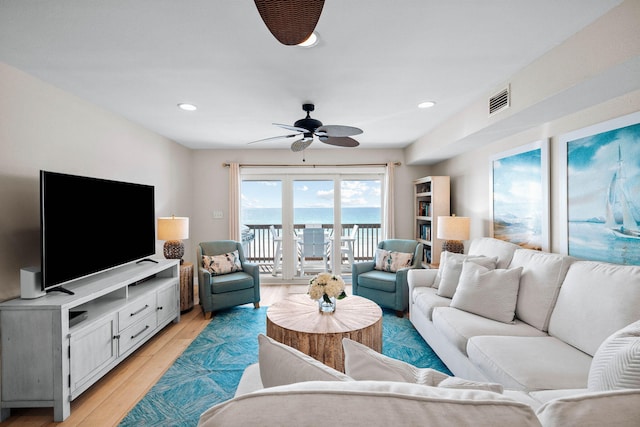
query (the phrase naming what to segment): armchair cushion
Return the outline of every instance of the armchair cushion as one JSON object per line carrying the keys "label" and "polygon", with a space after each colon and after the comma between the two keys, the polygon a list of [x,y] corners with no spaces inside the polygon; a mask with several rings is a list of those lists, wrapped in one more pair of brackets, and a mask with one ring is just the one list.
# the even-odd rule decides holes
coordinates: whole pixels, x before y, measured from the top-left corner
{"label": "armchair cushion", "polygon": [[363,286],[367,288],[388,292],[395,292],[396,288],[396,273],[394,273],[376,270],[372,270],[365,273],[360,274],[358,278],[359,282],[359,286]]}
{"label": "armchair cushion", "polygon": [[238,250],[224,254],[211,256],[207,255],[203,255],[203,267],[214,275],[219,275],[226,274],[238,271],[242,271],[242,266],[238,251]]}
{"label": "armchair cushion", "polygon": [[246,272],[242,271],[223,275],[211,276],[211,294],[220,294],[228,292],[232,292],[244,289],[252,289],[255,285],[254,278]]}

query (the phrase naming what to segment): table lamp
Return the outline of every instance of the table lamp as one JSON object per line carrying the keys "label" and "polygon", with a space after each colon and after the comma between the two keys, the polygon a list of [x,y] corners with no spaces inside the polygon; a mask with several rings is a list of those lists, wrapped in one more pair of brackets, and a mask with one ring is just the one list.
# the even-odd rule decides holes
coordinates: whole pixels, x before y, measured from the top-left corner
{"label": "table lamp", "polygon": [[470,217],[458,217],[454,215],[450,216],[438,216],[437,231],[437,239],[444,239],[442,246],[442,251],[447,251],[455,253],[464,253],[464,245],[462,240],[468,240],[470,233]]}
{"label": "table lamp", "polygon": [[180,259],[181,265],[183,261],[182,258],[184,255],[184,245],[182,241],[184,239],[188,239],[189,235],[188,231],[189,227],[189,217],[178,217],[172,216],[170,217],[159,217],[157,221],[158,225],[158,239],[165,241],[163,248],[163,252],[166,259]]}

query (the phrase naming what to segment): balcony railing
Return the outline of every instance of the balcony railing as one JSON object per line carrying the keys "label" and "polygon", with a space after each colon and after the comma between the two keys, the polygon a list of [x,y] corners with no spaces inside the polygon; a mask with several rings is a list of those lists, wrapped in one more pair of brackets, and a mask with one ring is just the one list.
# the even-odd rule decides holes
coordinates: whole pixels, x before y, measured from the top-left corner
{"label": "balcony railing", "polygon": [[[270,230],[271,225],[253,224],[245,224],[248,229],[243,234],[243,246],[247,260],[261,266],[261,272],[271,272],[273,267],[276,245]],[[357,234],[354,243],[354,261],[365,261],[372,260],[379,241],[381,238],[381,229],[380,224],[358,224]],[[351,229],[357,224],[342,224],[343,236],[349,236]],[[293,229],[297,232],[305,228],[305,224],[295,224]],[[332,233],[333,229],[333,224],[322,224],[322,228],[327,229]],[[276,233],[280,234],[282,230],[282,225],[274,225]]]}

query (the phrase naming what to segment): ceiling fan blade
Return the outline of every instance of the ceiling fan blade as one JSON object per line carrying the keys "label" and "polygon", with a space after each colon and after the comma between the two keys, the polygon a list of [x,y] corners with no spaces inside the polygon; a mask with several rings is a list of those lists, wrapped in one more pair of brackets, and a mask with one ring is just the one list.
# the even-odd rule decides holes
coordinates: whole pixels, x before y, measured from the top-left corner
{"label": "ceiling fan blade", "polygon": [[303,139],[293,142],[291,146],[291,150],[294,152],[298,152],[302,151],[310,146],[313,140],[313,138],[303,138]]}
{"label": "ceiling fan blade", "polygon": [[339,137],[347,137],[357,135],[364,132],[360,129],[355,127],[339,125],[324,125],[317,128],[315,132],[318,136]]}
{"label": "ceiling fan blade", "polygon": [[273,125],[281,127],[288,130],[301,132],[305,133],[309,132],[309,130],[304,128],[288,125],[285,124],[273,123]]}
{"label": "ceiling fan blade", "polygon": [[352,138],[348,137],[333,137],[321,136],[319,138],[321,142],[331,145],[342,147],[356,147],[360,145],[359,142]]}
{"label": "ceiling fan blade", "polygon": [[290,135],[284,135],[266,138],[249,142],[248,144],[252,144],[262,142],[278,140],[282,139],[286,139],[298,136],[300,136],[300,134],[292,134]]}

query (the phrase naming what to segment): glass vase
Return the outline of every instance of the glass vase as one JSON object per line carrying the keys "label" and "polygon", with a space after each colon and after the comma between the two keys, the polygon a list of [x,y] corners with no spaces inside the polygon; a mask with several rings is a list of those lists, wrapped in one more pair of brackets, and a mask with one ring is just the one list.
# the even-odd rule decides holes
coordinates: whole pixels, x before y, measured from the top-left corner
{"label": "glass vase", "polygon": [[323,314],[331,314],[335,312],[336,308],[336,298],[334,297],[329,297],[329,301],[327,301],[323,298],[320,298],[318,301],[319,308],[319,312]]}

